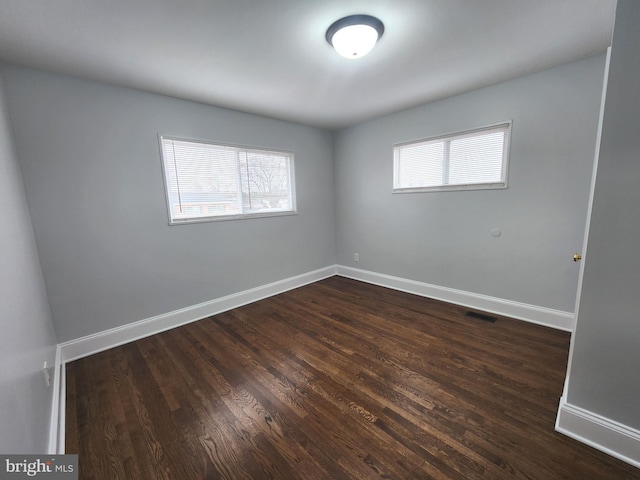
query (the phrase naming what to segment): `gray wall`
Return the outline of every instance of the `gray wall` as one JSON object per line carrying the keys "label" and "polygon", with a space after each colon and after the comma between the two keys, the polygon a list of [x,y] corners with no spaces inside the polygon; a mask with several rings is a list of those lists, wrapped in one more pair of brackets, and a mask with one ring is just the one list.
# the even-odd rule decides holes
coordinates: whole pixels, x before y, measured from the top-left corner
{"label": "gray wall", "polygon": [[52,389],[45,386],[42,369],[44,361],[54,365],[56,339],[49,309],[20,171],[12,142],[11,131],[6,113],[3,85],[0,77],[0,203],[4,208],[0,237],[0,357],[0,453],[47,453]]}
{"label": "gray wall", "polygon": [[636,429],[640,429],[640,258],[637,252],[640,229],[640,98],[639,90],[640,68],[640,3],[635,0],[620,0],[617,8],[599,155],[587,251],[585,257],[583,281],[566,394],[568,403],[578,406]]}
{"label": "gray wall", "polygon": [[[578,267],[571,260],[572,253],[582,248],[605,59],[599,56],[381,118],[337,132],[334,146],[336,185],[338,263],[394,276],[569,312],[573,312],[577,287]],[[489,125],[513,119],[508,189],[400,194],[392,194],[392,144]],[[489,233],[495,228],[502,229],[502,236],[495,238]],[[353,261],[354,251],[361,255],[358,264]]]}
{"label": "gray wall", "polygon": [[[332,146],[331,133],[322,130],[180,100],[32,70],[5,66],[4,76],[16,147],[23,171],[24,182],[58,339],[62,342],[196,304],[334,264],[335,254]],[[168,224],[157,134],[294,151],[299,215],[172,226]]]}

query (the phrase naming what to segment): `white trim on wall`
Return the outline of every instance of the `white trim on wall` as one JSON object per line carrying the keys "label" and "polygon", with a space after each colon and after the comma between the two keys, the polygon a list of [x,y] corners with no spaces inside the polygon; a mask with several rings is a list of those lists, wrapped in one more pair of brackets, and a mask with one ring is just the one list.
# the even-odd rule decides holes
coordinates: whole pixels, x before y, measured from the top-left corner
{"label": "white trim on wall", "polygon": [[600,108],[593,167],[586,219],[586,223],[583,241],[582,256],[582,260],[580,263],[576,298],[574,310],[575,322],[574,333],[571,337],[570,344],[567,372],[564,384],[563,393],[566,397],[569,383],[572,366],[574,346],[577,333],[583,282],[585,266],[588,256],[588,243],[596,181],[599,162],[599,155],[601,142],[608,83],[611,54],[611,47],[608,47],[606,56],[603,81],[603,85]]}
{"label": "white trim on wall", "polygon": [[78,359],[189,323],[236,308],[336,275],[460,305],[565,330],[571,330],[573,323],[573,314],[569,313],[429,284],[364,270],[338,265],[334,265],[192,306],[170,312],[62,343],[57,346],[49,447],[49,453],[64,453],[65,435],[65,401],[66,393],[65,363]]}
{"label": "white trim on wall", "polygon": [[64,435],[66,395],[66,379],[64,373],[64,362],[62,361],[60,345],[57,345],[53,370],[54,374],[52,387],[52,400],[50,420],[48,454],[55,454],[64,453]]}
{"label": "white trim on wall", "polygon": [[57,346],[56,354],[50,426],[49,431],[49,454],[63,454],[65,450],[65,438],[66,382],[65,367],[66,363],[189,323],[303,286],[336,275],[336,266],[330,266],[286,279],[206,302],[111,329],[62,343]]}
{"label": "white trim on wall", "polygon": [[60,344],[63,363],[81,358],[152,335],[245,305],[266,298],[336,275],[336,266],[330,266],[286,279],[188,307],[163,314],[69,341]]}
{"label": "white trim on wall", "polygon": [[430,284],[374,272],[338,265],[337,274],[346,277],[426,297],[501,315],[566,331],[573,331],[574,317],[573,313],[503,299]]}
{"label": "white trim on wall", "polygon": [[566,403],[566,399],[562,396],[560,403],[555,429],[557,431],[632,465],[640,469],[640,431],[634,429],[579,407]]}
{"label": "white trim on wall", "polygon": [[59,344],[61,363],[84,357],[167,330],[257,301],[311,283],[330,277],[336,274],[361,281],[468,307],[568,331],[572,331],[573,321],[573,313],[561,311],[430,284],[374,272],[338,265],[324,268],[223,297],[114,328]]}

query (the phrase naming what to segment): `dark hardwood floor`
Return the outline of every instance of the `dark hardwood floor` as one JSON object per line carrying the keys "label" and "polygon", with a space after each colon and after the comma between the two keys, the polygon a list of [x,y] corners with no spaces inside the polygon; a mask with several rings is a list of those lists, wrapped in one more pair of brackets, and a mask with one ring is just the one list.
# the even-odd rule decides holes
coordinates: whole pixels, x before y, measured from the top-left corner
{"label": "dark hardwood floor", "polygon": [[429,479],[640,479],[640,470],[553,431],[564,379],[570,338],[567,333],[503,317],[492,323],[465,315],[468,309],[334,276],[326,280],[67,364],[66,453],[78,453],[81,479]]}

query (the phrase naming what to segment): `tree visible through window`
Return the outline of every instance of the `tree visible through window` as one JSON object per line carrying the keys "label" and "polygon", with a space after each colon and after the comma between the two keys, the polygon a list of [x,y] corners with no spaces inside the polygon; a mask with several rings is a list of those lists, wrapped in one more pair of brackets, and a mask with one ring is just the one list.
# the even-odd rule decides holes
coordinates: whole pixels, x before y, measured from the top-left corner
{"label": "tree visible through window", "polygon": [[293,153],[281,152],[221,145],[203,142],[189,141],[167,137],[160,137],[170,223],[175,223],[295,213],[295,199],[293,165]]}

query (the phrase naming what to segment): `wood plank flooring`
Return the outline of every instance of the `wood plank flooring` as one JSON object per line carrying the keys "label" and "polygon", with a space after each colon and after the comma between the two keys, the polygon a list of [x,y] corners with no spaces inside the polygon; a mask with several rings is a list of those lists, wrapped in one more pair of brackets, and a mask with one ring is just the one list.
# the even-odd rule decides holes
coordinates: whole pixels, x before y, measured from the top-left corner
{"label": "wood plank flooring", "polygon": [[67,364],[66,453],[79,453],[80,479],[96,479],[472,479],[640,479],[640,470],[555,432],[554,422],[563,386],[570,338],[567,333],[499,316],[494,324],[467,315],[467,309],[335,276],[335,277]]}

